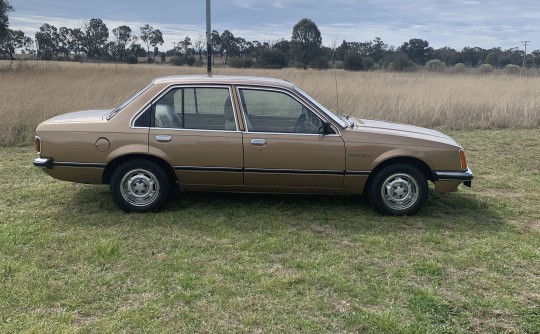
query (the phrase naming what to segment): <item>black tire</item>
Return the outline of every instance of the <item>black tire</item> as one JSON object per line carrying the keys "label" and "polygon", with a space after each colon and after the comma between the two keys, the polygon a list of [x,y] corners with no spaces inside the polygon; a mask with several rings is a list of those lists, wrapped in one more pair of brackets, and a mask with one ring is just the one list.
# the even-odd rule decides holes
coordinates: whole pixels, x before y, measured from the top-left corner
{"label": "black tire", "polygon": [[171,183],[163,169],[158,165],[150,161],[144,160],[131,160],[120,165],[113,173],[111,177],[110,186],[111,195],[114,202],[123,210],[127,212],[146,212],[157,211],[164,205],[168,198]]}
{"label": "black tire", "polygon": [[372,204],[375,209],[382,214],[398,216],[407,215],[412,215],[418,212],[426,203],[428,194],[428,187],[426,177],[416,167],[406,164],[394,164],[383,168],[374,176],[369,189],[369,197]]}

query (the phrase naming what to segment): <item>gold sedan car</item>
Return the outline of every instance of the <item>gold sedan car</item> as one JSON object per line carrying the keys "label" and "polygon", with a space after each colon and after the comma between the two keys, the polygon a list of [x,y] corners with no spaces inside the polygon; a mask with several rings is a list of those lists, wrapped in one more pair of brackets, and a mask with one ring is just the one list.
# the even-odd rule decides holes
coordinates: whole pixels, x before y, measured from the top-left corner
{"label": "gold sedan car", "polygon": [[367,193],[375,209],[384,214],[397,215],[412,215],[422,208],[428,197],[428,180],[433,182],[437,192],[455,192],[460,184],[471,187],[473,175],[468,167],[462,147],[451,138],[437,131],[414,126],[335,115],[292,83],[280,79],[231,76],[175,76],[158,78],[117,108],[110,110],[89,110],[57,116],[41,123],[36,130],[35,144],[39,157],[32,162],[54,178],[74,182],[94,184],[109,184],[113,201],[125,211],[145,212],[159,210],[166,201],[171,188],[178,187],[182,190],[283,193],[354,194]]}

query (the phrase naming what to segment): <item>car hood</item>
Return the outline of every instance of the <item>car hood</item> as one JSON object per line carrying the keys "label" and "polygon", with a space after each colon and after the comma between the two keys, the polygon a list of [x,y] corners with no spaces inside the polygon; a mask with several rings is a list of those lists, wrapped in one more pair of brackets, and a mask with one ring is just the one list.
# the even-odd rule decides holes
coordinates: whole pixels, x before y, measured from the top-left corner
{"label": "car hood", "polygon": [[49,124],[72,123],[87,123],[104,121],[106,116],[113,110],[111,109],[104,110],[90,110],[74,112],[63,114],[52,118],[44,122]]}
{"label": "car hood", "polygon": [[461,147],[454,139],[438,131],[417,126],[410,125],[385,121],[366,119],[359,119],[350,117],[355,125],[352,128],[353,131],[365,131],[396,136],[414,138],[433,142],[442,143],[458,147]]}

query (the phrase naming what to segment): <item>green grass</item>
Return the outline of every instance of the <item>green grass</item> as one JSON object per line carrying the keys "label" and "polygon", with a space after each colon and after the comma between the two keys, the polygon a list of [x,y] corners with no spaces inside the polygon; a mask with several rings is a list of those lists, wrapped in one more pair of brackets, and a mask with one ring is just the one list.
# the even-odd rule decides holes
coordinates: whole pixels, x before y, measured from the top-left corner
{"label": "green grass", "polygon": [[414,217],[386,217],[377,214],[357,197],[290,196],[192,193],[174,193],[171,200],[161,212],[152,214],[125,214],[113,205],[107,186],[86,186],[54,180],[30,165],[35,153],[29,148],[0,148],[0,168],[5,180],[0,186],[0,333],[85,332],[145,332],[166,333],[189,332],[275,332],[458,333],[472,332],[540,333],[540,130],[525,130],[464,131],[451,133],[466,149],[470,165],[476,175],[473,190],[460,187],[460,192],[449,194],[432,193],[426,208]]}

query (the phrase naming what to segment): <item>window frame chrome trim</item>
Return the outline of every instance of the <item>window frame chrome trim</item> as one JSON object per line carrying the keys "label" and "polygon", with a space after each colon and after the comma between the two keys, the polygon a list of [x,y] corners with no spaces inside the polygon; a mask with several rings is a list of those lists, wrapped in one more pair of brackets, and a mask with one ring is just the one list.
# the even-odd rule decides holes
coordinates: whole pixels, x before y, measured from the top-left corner
{"label": "window frame chrome trim", "polygon": [[[264,86],[252,85],[254,86],[244,85],[237,85],[235,87],[237,95],[239,99],[241,112],[245,128],[244,132],[249,133],[279,134],[300,135],[332,136],[332,135],[341,137],[341,132],[339,128],[334,125],[333,121],[328,121],[328,116],[324,112],[313,106],[311,102],[304,99],[297,91],[283,88]],[[245,120],[246,117],[242,101],[242,96],[240,93],[240,89],[257,90],[268,91],[286,94],[291,97],[322,120],[328,122],[336,133],[334,134],[314,134],[290,132],[270,132],[250,131],[247,127],[247,123]]]}
{"label": "window frame chrome trim", "polygon": [[[202,131],[210,131],[225,132],[229,133],[234,132],[241,132],[239,129],[239,123],[236,114],[236,110],[235,106],[233,102],[233,87],[229,84],[170,84],[157,94],[147,103],[141,108],[135,114],[130,120],[129,127],[133,129],[156,129],[179,130]],[[231,103],[235,120],[236,130],[218,130],[206,129],[172,128],[162,128],[153,126],[145,127],[138,127],[133,124],[139,119],[149,106],[153,107],[156,102],[173,89],[177,89],[178,88],[220,88],[224,89],[226,88],[229,92],[229,96],[231,100]]]}
{"label": "window frame chrome trim", "polygon": [[[195,129],[171,128],[153,127],[149,127],[149,129],[156,130],[178,131],[187,131],[206,132],[214,132],[233,133],[240,133],[243,131],[239,130],[220,130],[200,129]],[[147,127],[142,128],[147,130]]]}

